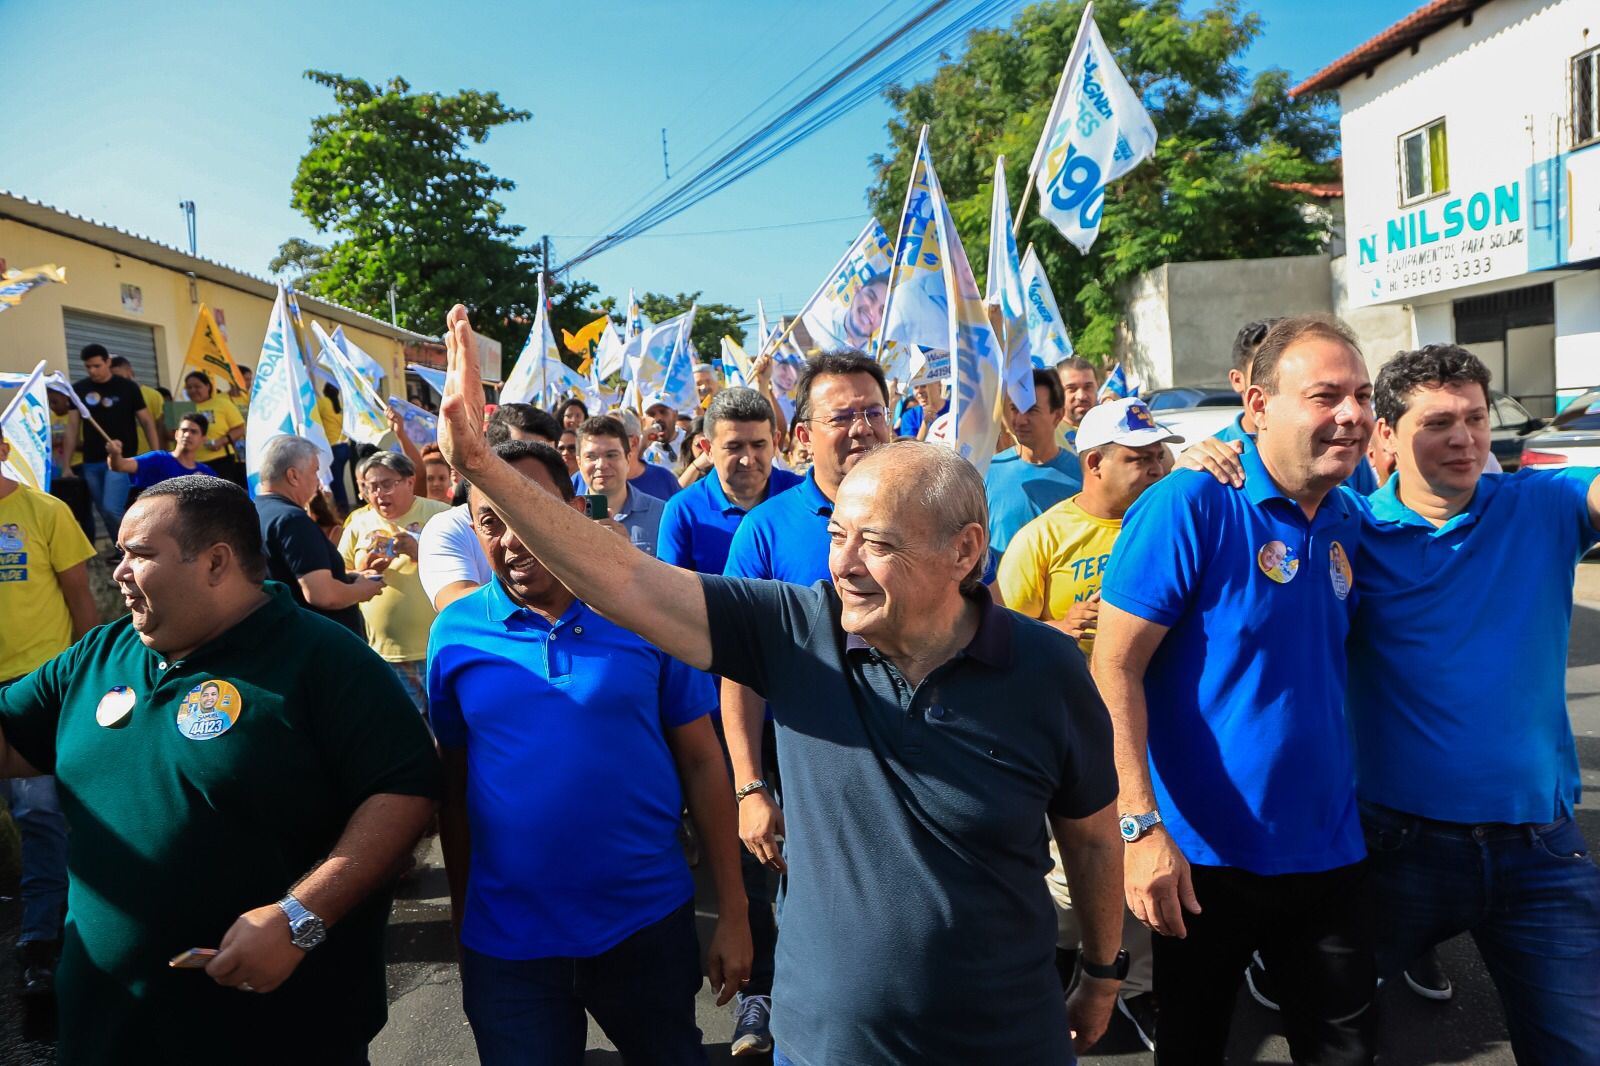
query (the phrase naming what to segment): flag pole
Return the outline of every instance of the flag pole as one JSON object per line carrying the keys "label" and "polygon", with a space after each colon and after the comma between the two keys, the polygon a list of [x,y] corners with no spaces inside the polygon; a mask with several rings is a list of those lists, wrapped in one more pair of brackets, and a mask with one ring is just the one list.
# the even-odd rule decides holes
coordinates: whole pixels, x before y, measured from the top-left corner
{"label": "flag pole", "polygon": [[[903,229],[915,183],[917,169],[924,155],[929,129],[928,124],[923,124],[920,131],[918,145],[908,177],[908,181],[891,261],[891,266],[877,343],[874,360],[880,362],[887,339],[886,335],[890,311],[896,287],[897,276],[900,270],[900,247],[904,234]],[[945,253],[945,249],[940,247],[941,261]]]}
{"label": "flag pole", "polygon": [[1069,56],[1033,157],[1030,164],[1022,198],[1013,222],[1013,239],[1020,237],[1026,208],[1037,180],[1038,172],[1047,151],[1047,138],[1056,127],[1067,93],[1067,74],[1072,69],[1073,63],[1085,41],[1085,28],[1091,23],[1094,5],[1091,0],[1085,7],[1073,46],[1069,52]]}

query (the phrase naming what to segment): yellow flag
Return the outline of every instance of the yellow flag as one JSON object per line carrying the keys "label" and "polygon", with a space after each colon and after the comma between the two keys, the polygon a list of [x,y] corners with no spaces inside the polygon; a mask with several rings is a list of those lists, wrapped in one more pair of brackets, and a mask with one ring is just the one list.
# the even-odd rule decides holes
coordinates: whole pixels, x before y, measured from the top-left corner
{"label": "yellow flag", "polygon": [[575,334],[562,330],[563,342],[568,351],[582,355],[591,355],[600,338],[609,319],[607,316],[602,316],[585,326]]}
{"label": "yellow flag", "polygon": [[0,311],[4,311],[19,304],[24,297],[35,288],[49,282],[66,283],[65,268],[50,264],[40,267],[7,270],[0,274]]}
{"label": "yellow flag", "polygon": [[228,348],[227,343],[207,305],[201,303],[198,316],[185,359],[184,373],[194,370],[199,370],[207,374],[214,380],[225,384],[229,383],[241,390],[245,389],[243,377]]}

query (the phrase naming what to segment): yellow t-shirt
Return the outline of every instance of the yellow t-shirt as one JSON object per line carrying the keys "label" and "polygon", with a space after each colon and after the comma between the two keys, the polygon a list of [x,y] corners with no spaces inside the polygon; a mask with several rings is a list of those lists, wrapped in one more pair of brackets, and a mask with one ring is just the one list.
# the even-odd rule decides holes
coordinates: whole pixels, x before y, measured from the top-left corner
{"label": "yellow t-shirt", "polygon": [[72,620],[56,575],[93,557],[94,551],[66,504],[56,498],[20,484],[0,501],[0,620],[0,682],[25,675],[69,647],[72,642]]}
{"label": "yellow t-shirt", "polygon": [[[430,628],[436,613],[422,585],[415,562],[408,557],[398,556],[385,572],[385,590],[360,606],[367,630],[369,643],[380,656],[390,662],[420,661],[426,658]],[[429,518],[450,509],[450,504],[418,497],[410,509],[396,521],[385,519],[369,505],[362,506],[349,514],[338,547],[347,568],[357,569],[357,556],[367,550],[375,533],[390,536],[405,530],[416,539]]]}
{"label": "yellow t-shirt", "polygon": [[324,430],[330,446],[338,444],[347,439],[343,432],[342,413],[335,409],[330,398],[323,394],[318,394],[316,406],[316,415]]}
{"label": "yellow t-shirt", "polygon": [[[155,389],[141,384],[140,389],[147,408],[159,432],[163,424],[165,398]],[[161,441],[150,442],[141,422],[137,427],[139,454],[162,449]]]}
{"label": "yellow t-shirt", "polygon": [[[206,435],[207,439],[222,441],[232,429],[245,426],[245,420],[232,401],[225,396],[214,393],[211,398],[196,405],[197,411],[207,417],[209,425]],[[228,452],[226,447],[208,448],[202,444],[195,456],[196,461],[206,463],[226,457]]]}
{"label": "yellow t-shirt", "polygon": [[[999,564],[996,582],[1006,606],[1026,616],[1049,622],[1063,619],[1073,606],[1099,591],[1111,552],[1122,525],[1121,519],[1103,519],[1089,515],[1078,506],[1076,495],[1047,509],[1015,534]],[[1079,641],[1086,658],[1092,653],[1092,637]]]}

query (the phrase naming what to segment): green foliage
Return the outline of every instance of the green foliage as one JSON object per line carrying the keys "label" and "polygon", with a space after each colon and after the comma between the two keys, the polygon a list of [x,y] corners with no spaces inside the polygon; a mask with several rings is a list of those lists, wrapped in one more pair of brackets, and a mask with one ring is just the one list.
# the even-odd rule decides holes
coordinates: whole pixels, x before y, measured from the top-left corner
{"label": "green foliage", "polygon": [[[326,247],[296,238],[285,242],[270,269],[297,275],[296,287],[388,320],[390,286],[395,289],[398,325],[428,334],[441,334],[446,313],[458,301],[472,309],[476,329],[501,341],[509,353],[520,352],[535,314],[537,258],[533,250],[518,243],[524,228],[507,223],[497,195],[515,187],[464,153],[469,144],[482,144],[495,128],[527,121],[531,113],[506,106],[496,92],[414,93],[402,77],[381,86],[329,72],[307,71],[306,78],[332,91],[337,110],[312,119],[309,150],[301,160],[292,184],[292,204],[329,242]],[[596,288],[582,281],[549,286],[555,327],[575,330],[594,315],[582,306]]]}
{"label": "green foliage", "polygon": [[[680,293],[675,296],[656,293],[645,293],[636,297],[643,313],[651,322],[658,322],[688,311],[692,304],[698,307],[691,335],[695,348],[708,361],[719,356],[721,337],[728,335],[743,346],[746,336],[745,323],[749,318],[742,309],[731,305],[702,302],[703,292]],[[619,329],[625,328],[627,308],[619,308],[615,298],[607,297],[600,301],[601,308],[610,315]]]}
{"label": "green foliage", "polygon": [[[1108,187],[1099,237],[1088,255],[1080,255],[1030,203],[1018,248],[1034,243],[1080,354],[1103,360],[1114,352],[1119,313],[1117,291],[1125,282],[1162,263],[1312,254],[1322,249],[1326,233],[1303,213],[1303,198],[1274,184],[1334,179],[1338,137],[1328,94],[1290,101],[1287,72],[1270,68],[1247,83],[1237,60],[1260,31],[1259,15],[1241,13],[1238,0],[1223,0],[1186,18],[1180,0],[1098,0],[1095,20],[1133,88],[1142,95],[1160,136],[1155,157]],[[868,201],[888,232],[895,234],[920,128],[927,123],[933,160],[970,260],[981,278],[986,260],[994,158],[1003,153],[1014,211],[1084,8],[1083,0],[1054,0],[1025,8],[1009,28],[974,33],[963,59],[943,65],[928,82],[886,92],[897,113],[889,125],[893,151],[872,160],[878,173]]]}

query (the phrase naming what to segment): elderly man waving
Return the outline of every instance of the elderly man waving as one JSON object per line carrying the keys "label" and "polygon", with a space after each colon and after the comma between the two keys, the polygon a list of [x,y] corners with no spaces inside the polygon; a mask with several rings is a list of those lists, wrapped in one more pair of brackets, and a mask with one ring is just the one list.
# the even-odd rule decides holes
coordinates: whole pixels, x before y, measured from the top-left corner
{"label": "elderly man waving", "polygon": [[[448,320],[449,377],[439,435],[442,450],[548,569],[581,600],[689,665],[749,684],[773,705],[787,802],[789,885],[777,958],[772,1026],[778,1063],[1066,1064],[1105,1029],[1126,961],[1119,953],[1121,859],[1115,826],[1116,786],[1109,719],[1076,650],[1064,634],[996,607],[978,581],[987,550],[985,493],[975,469],[946,449],[908,442],[884,447],[858,464],[842,483],[831,523],[830,581],[810,587],[693,574],[650,558],[542,491],[490,453],[481,430],[483,395],[467,311],[457,305]],[[1046,815],[1061,844],[1077,898],[1083,899],[1085,977],[1064,1010],[1053,960],[1055,921],[1042,876],[1047,868]]]}

